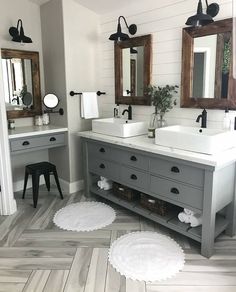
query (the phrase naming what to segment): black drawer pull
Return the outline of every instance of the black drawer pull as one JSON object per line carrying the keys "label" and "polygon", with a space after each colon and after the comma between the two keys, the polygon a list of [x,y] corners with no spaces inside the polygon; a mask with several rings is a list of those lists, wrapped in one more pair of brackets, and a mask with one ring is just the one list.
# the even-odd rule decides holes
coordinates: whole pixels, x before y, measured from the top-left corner
{"label": "black drawer pull", "polygon": [[176,188],[171,188],[171,193],[175,194],[179,194],[179,190]]}
{"label": "black drawer pull", "polygon": [[132,161],[137,161],[137,160],[136,156],[131,156],[130,159]]}
{"label": "black drawer pull", "polygon": [[30,142],[28,141],[24,141],[22,144],[22,146],[25,146],[30,145]]}
{"label": "black drawer pull", "polygon": [[56,141],[56,138],[55,137],[51,137],[50,140],[51,142]]}
{"label": "black drawer pull", "polygon": [[180,172],[179,168],[175,166],[174,165],[171,169],[171,172],[178,173]]}
{"label": "black drawer pull", "polygon": [[129,177],[133,180],[137,180],[137,176],[134,174],[133,174]]}
{"label": "black drawer pull", "polygon": [[102,165],[101,163],[99,167],[102,169],[105,169],[105,165],[102,163]]}
{"label": "black drawer pull", "polygon": [[105,149],[102,147],[102,149],[101,147],[99,151],[102,153],[105,153]]}

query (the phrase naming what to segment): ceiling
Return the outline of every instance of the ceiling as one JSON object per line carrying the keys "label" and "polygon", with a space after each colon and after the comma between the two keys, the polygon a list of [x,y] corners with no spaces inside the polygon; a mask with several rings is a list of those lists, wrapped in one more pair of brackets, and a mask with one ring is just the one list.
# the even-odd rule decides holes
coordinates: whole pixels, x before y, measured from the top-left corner
{"label": "ceiling", "polygon": [[[117,10],[128,4],[137,3],[138,0],[128,0],[130,1],[124,0],[79,0],[75,0],[75,1],[93,11],[97,13],[98,14],[102,14],[109,13],[115,10]],[[29,0],[40,5],[41,5],[51,0]]]}

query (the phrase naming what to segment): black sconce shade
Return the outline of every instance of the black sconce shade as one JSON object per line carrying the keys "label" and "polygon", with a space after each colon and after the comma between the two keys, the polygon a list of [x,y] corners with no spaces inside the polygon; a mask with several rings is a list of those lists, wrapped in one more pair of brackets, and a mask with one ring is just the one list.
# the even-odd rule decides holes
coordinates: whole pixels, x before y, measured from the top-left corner
{"label": "black sconce shade", "polygon": [[196,26],[203,26],[211,23],[214,22],[214,21],[211,16],[212,15],[204,14],[202,11],[202,4],[201,0],[199,0],[198,5],[197,12],[198,13],[188,18],[185,24],[187,25]]}
{"label": "black sconce shade", "polygon": [[137,26],[135,24],[131,24],[129,27],[124,16],[119,16],[118,20],[117,31],[116,33],[110,35],[109,40],[116,41],[123,41],[129,39],[129,35],[124,33],[122,33],[120,22],[121,17],[125,22],[126,26],[127,27],[130,34],[133,35],[137,32]]}
{"label": "black sconce shade", "polygon": [[[28,43],[32,43],[32,39],[29,37],[25,36],[23,26],[22,20],[20,18],[17,23],[17,27],[10,27],[9,32],[9,33],[12,37],[12,41],[17,42]],[[19,26],[20,24],[20,28],[19,30]]]}

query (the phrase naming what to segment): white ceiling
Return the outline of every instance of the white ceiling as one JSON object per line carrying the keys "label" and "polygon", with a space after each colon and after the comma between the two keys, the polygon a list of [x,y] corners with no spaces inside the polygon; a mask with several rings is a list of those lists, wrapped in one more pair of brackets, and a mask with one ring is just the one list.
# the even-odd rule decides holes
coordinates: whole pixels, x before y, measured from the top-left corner
{"label": "white ceiling", "polygon": [[[76,1],[80,4],[97,13],[98,14],[102,14],[109,13],[115,10],[119,9],[128,4],[136,3],[141,0],[128,0],[130,1],[124,0],[74,0]],[[29,0],[40,5],[41,5],[51,0]]]}

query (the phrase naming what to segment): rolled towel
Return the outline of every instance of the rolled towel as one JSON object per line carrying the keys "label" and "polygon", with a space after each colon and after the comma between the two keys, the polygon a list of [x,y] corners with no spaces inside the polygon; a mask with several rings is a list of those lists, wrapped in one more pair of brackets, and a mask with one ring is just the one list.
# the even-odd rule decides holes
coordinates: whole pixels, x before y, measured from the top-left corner
{"label": "rolled towel", "polygon": [[178,215],[178,218],[180,222],[184,222],[185,220],[185,213],[184,212],[180,212]]}
{"label": "rolled towel", "polygon": [[111,181],[107,178],[102,176],[100,177],[101,181]]}
{"label": "rolled towel", "polygon": [[100,189],[102,188],[101,185],[101,181],[98,181],[97,184]]}
{"label": "rolled towel", "polygon": [[113,186],[112,182],[106,182],[103,187],[104,190],[108,190],[112,189],[112,185]]}
{"label": "rolled towel", "polygon": [[184,208],[184,212],[188,215],[195,215],[195,212],[191,210]]}
{"label": "rolled towel", "polygon": [[202,224],[202,215],[200,214],[195,214],[195,215],[190,217],[190,226],[192,227],[196,227]]}
{"label": "rolled towel", "polygon": [[192,217],[188,215],[184,212],[182,212],[178,214],[178,218],[181,222],[186,223],[190,223],[190,217]]}

